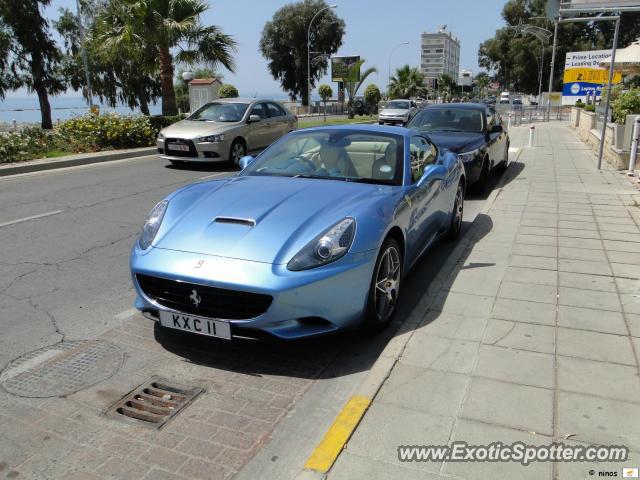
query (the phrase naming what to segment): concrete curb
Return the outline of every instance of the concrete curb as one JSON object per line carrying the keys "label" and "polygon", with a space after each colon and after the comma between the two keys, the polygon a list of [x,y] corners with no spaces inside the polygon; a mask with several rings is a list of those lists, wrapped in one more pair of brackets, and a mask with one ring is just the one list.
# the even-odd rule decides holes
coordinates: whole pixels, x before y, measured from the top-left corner
{"label": "concrete curb", "polygon": [[111,161],[153,155],[157,153],[157,149],[153,147],[140,148],[73,155],[56,159],[41,159],[23,162],[0,165],[0,177],[33,172],[78,166]]}
{"label": "concrete curb", "polygon": [[[370,399],[369,404],[355,424],[341,448],[344,447],[371,405],[380,389],[391,373],[409,341],[422,321],[413,322],[405,321],[400,327],[394,336],[389,342],[371,368],[367,375],[360,384],[351,397],[362,397]],[[475,236],[474,228],[476,224],[477,216],[469,230],[469,234],[458,244],[452,253],[450,258],[453,262],[448,262],[449,268],[442,269],[434,279],[433,283],[436,287],[436,295],[425,297],[429,299],[426,304],[417,306],[426,311],[433,304],[445,281],[464,254],[471,246]],[[324,479],[339,456],[339,453],[324,472],[307,468],[303,468],[297,476],[295,480],[317,480]],[[509,171],[507,170],[487,199],[485,204],[480,213],[487,214],[503,188]],[[514,160],[510,162],[510,165],[518,161],[522,148],[520,148]]]}

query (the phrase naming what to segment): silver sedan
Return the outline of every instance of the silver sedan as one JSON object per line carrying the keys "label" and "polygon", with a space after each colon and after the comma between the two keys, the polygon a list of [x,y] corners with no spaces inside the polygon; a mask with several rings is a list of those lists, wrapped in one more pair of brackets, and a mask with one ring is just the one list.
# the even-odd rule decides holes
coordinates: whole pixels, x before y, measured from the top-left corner
{"label": "silver sedan", "polygon": [[215,100],[204,105],[185,119],[161,130],[157,140],[159,156],[174,163],[192,162],[230,161],[238,165],[239,160],[249,152],[262,149],[289,132],[297,129],[297,118],[278,102],[270,100],[232,98]]}

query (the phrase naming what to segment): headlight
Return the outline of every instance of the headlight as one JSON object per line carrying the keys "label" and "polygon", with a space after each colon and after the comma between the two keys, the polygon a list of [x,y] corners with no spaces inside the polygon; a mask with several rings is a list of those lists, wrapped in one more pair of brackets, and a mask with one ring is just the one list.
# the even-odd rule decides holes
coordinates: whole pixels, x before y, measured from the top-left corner
{"label": "headlight", "polygon": [[159,132],[158,135],[157,139],[159,140],[163,140],[165,137],[163,133],[161,132]]}
{"label": "headlight", "polygon": [[287,268],[292,271],[299,271],[314,268],[334,261],[340,258],[347,253],[354,239],[356,224],[355,219],[348,217],[339,222],[309,243],[297,254],[295,255],[287,265]]}
{"label": "headlight", "polygon": [[460,153],[458,155],[463,162],[473,161],[478,154],[480,150],[481,149],[476,149],[471,151]]}
{"label": "headlight", "polygon": [[156,205],[150,212],[146,220],[141,234],[139,240],[139,245],[141,249],[146,250],[152,243],[159,229],[168,204],[168,200],[163,200]]}
{"label": "headlight", "polygon": [[200,137],[198,139],[199,142],[201,142],[218,143],[223,141],[224,140],[224,136],[223,134],[219,134],[217,135],[212,135]]}

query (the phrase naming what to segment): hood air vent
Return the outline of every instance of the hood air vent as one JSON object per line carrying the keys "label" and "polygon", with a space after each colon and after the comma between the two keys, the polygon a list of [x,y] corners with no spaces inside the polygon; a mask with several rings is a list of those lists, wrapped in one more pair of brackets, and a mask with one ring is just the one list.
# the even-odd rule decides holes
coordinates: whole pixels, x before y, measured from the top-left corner
{"label": "hood air vent", "polygon": [[233,217],[216,217],[214,220],[215,223],[233,224],[242,225],[253,227],[256,225],[256,220],[252,219]]}

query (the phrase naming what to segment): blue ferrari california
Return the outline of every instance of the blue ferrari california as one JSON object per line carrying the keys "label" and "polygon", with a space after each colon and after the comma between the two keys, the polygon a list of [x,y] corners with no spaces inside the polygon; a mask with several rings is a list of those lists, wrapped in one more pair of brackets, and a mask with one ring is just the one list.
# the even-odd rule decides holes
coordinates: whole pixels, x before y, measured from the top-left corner
{"label": "blue ferrari california", "polygon": [[456,238],[462,226],[465,177],[463,164],[456,154],[438,148],[419,132],[403,128],[366,125],[312,128],[295,131],[280,139],[255,158],[245,156],[241,161],[242,170],[237,176],[187,185],[168,196],[152,209],[131,254],[130,266],[137,295],[136,308],[165,327],[226,339],[242,337],[296,339],[361,325],[374,330],[388,325],[394,313],[403,277],[424,251],[440,237]]}

